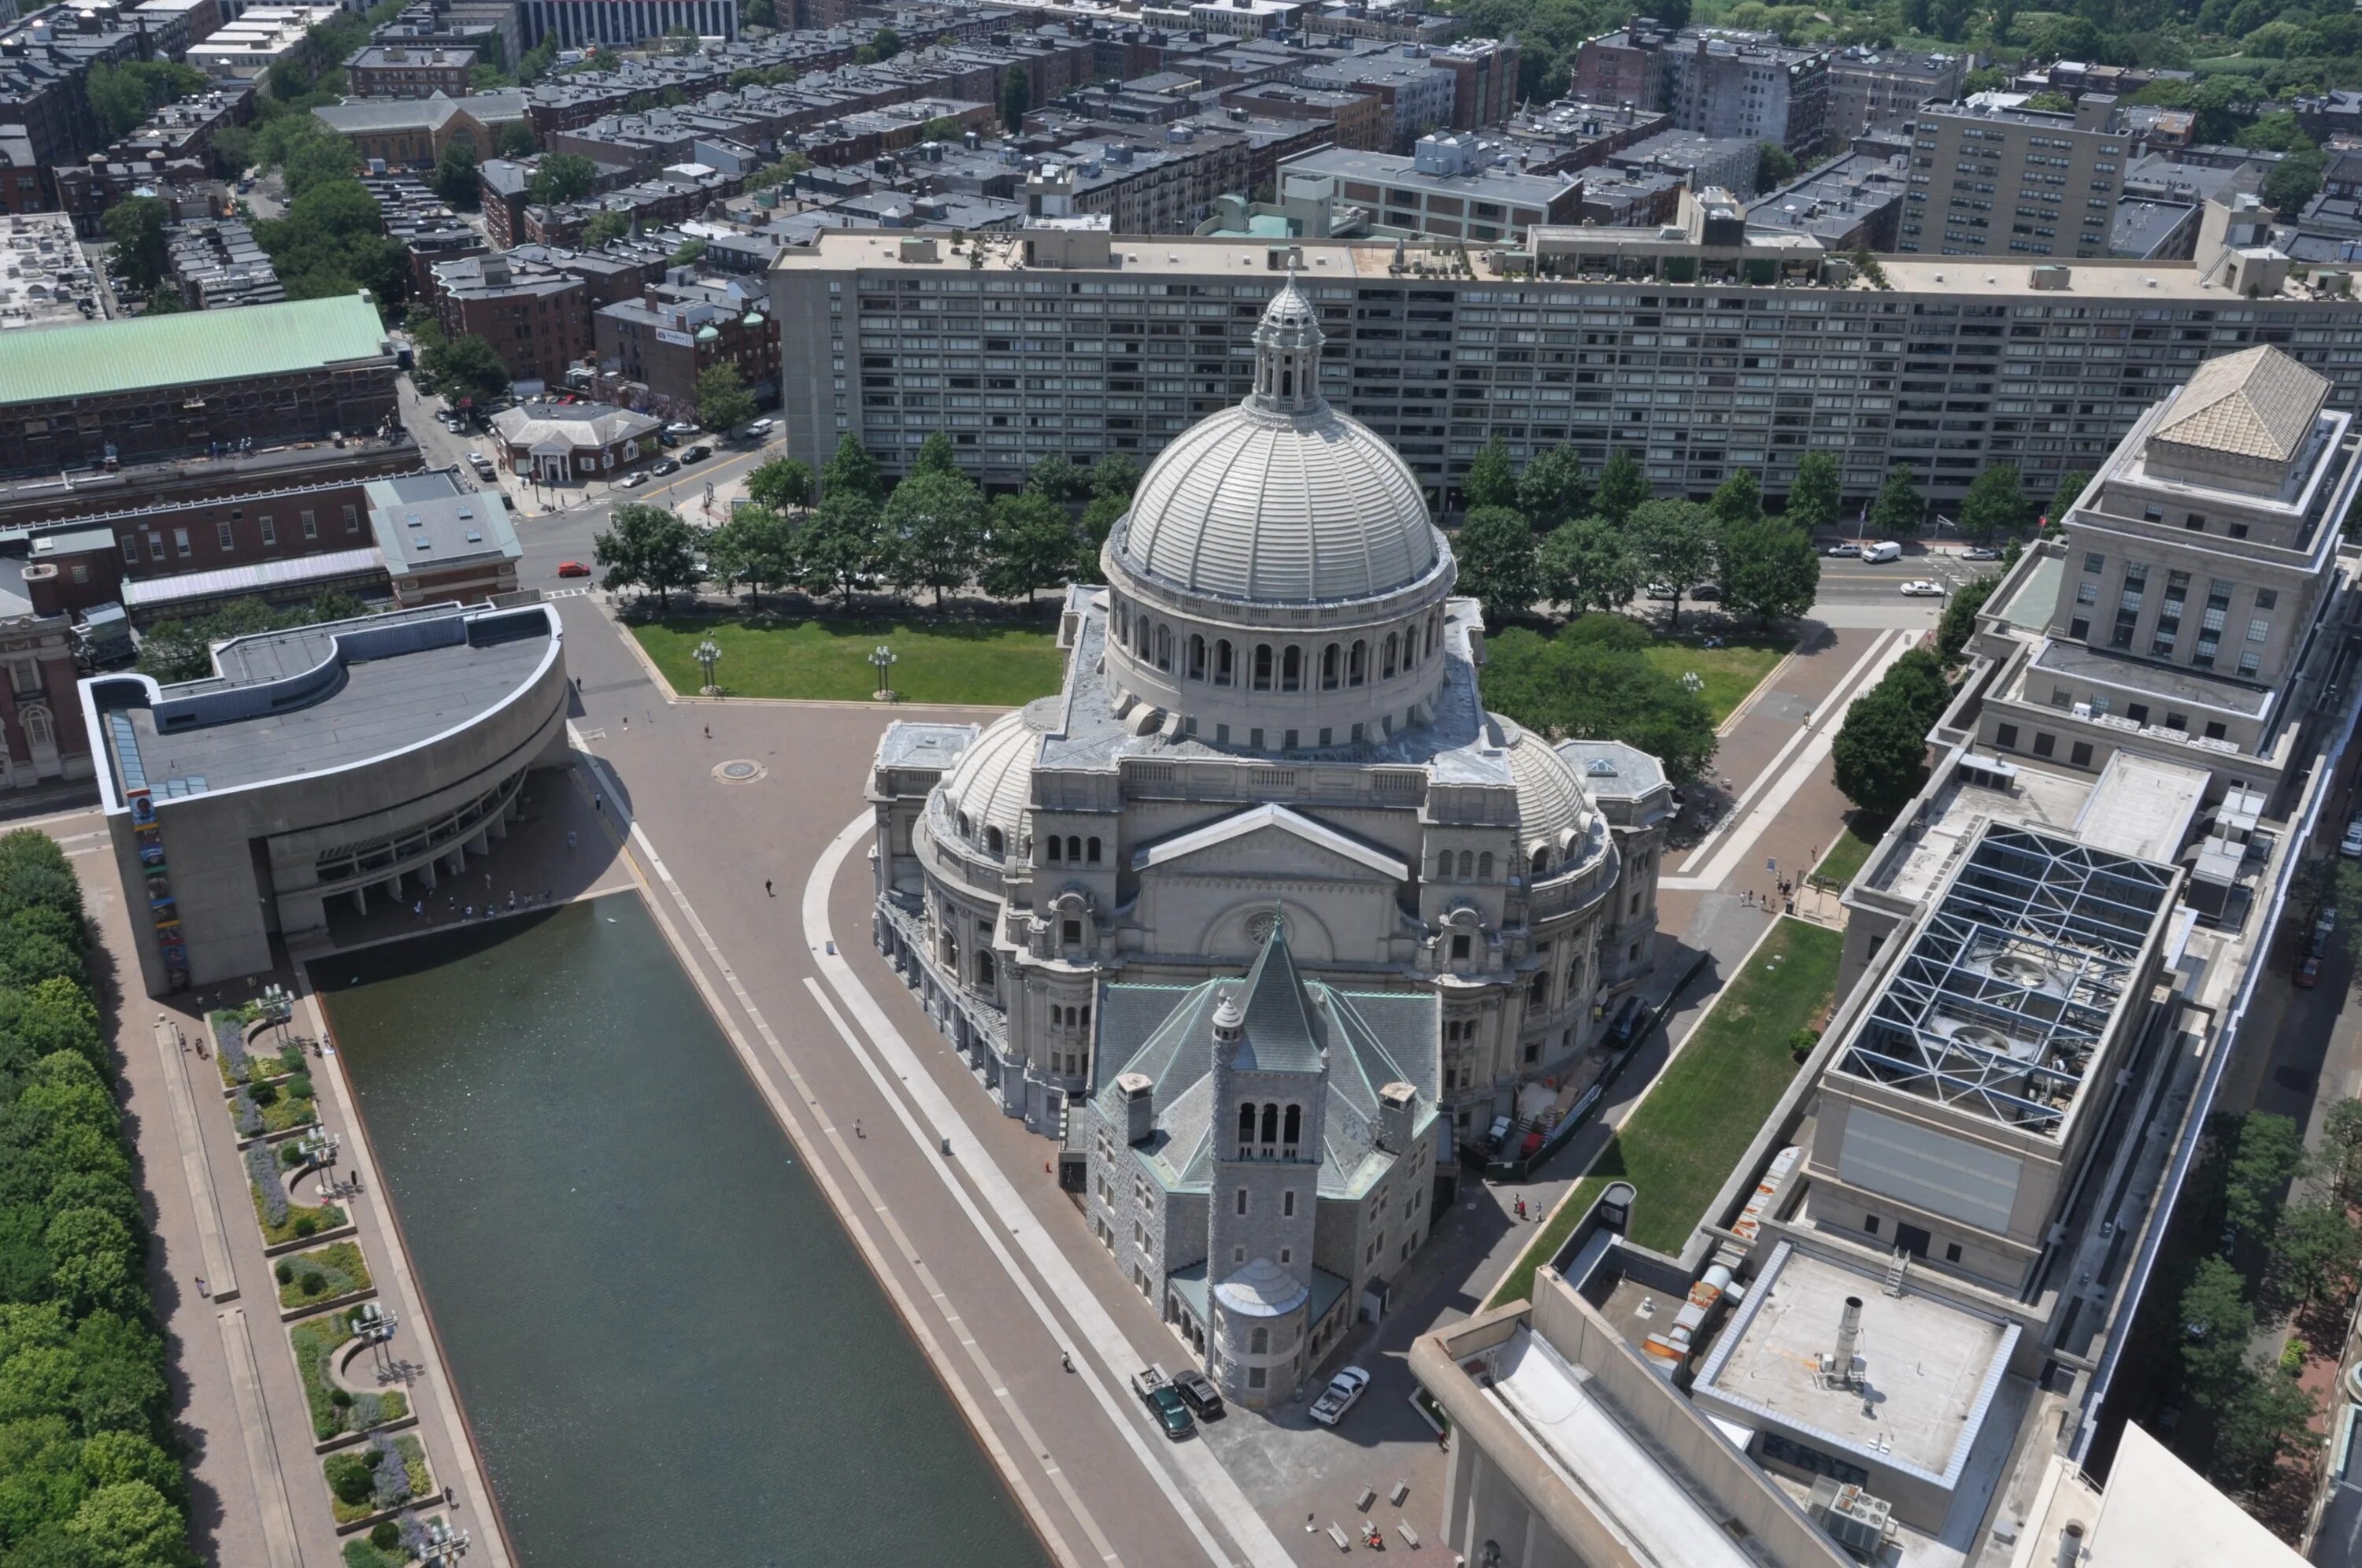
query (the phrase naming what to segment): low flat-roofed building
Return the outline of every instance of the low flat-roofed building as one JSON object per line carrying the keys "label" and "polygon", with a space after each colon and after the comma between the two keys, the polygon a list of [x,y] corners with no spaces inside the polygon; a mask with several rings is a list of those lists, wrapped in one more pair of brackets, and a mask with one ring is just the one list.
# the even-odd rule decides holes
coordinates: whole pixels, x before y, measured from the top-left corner
{"label": "low flat-roofed building", "polygon": [[306,61],[318,52],[313,30],[345,15],[340,5],[248,6],[237,17],[187,50],[186,63],[213,76],[247,80],[259,78],[281,61]]}
{"label": "low flat-roofed building", "polygon": [[557,614],[538,603],[506,609],[450,604],[237,638],[215,648],[213,676],[169,687],[130,672],[89,678],[80,684],[83,725],[105,762],[99,771],[102,805],[123,884],[133,900],[141,977],[153,996],[264,970],[278,961],[273,940],[292,945],[328,939],[331,899],[411,900],[505,836],[528,770],[563,758],[568,684]]}
{"label": "low flat-roofed building", "polygon": [[354,54],[345,65],[350,97],[360,99],[424,99],[439,93],[454,99],[467,94],[478,54],[473,49],[441,45],[417,46],[396,42],[365,47]]}
{"label": "low flat-roofed building", "polygon": [[652,415],[609,404],[533,402],[502,410],[493,419],[493,437],[500,444],[502,462],[513,472],[539,483],[564,485],[606,477],[656,457],[660,450],[657,436],[663,422]]}
{"label": "low flat-roofed building", "polygon": [[2134,259],[2189,259],[2193,256],[2200,226],[2201,207],[2195,203],[2160,200],[2126,195],[2118,202],[2111,231],[2110,254]]}
{"label": "low flat-roofed building", "polygon": [[442,469],[375,480],[366,486],[371,526],[395,603],[412,607],[436,602],[491,600],[515,591],[522,550],[500,490],[462,481],[454,469]]}
{"label": "low flat-roofed building", "polygon": [[[1888,1291],[1882,1278],[1869,1270],[1781,1242],[1748,1284],[1746,1294],[1705,1353],[1689,1393],[1758,1463],[1807,1485],[1822,1475],[1865,1489],[1891,1506],[1900,1520],[1940,1540],[1981,1442],[2007,1449],[2014,1435],[2014,1413],[2029,1386],[2023,1376],[2004,1391],[2022,1326],[1920,1290]],[[1981,1515],[1986,1495],[1972,1491],[1967,1500]]]}
{"label": "low flat-roofed building", "polygon": [[1278,169],[1283,192],[1308,180],[1329,180],[1341,198],[1371,211],[1380,224],[1394,230],[1483,242],[1518,241],[1537,226],[1575,221],[1583,186],[1566,174],[1528,175],[1506,165],[1472,134],[1424,137],[1412,158],[1341,148],[1319,149],[1286,160]]}
{"label": "low flat-roofed building", "polygon": [[79,243],[72,218],[61,212],[0,214],[0,332],[33,327],[79,326],[105,318],[105,295]]}
{"label": "low flat-roofed building", "polygon": [[1749,203],[1747,215],[1751,226],[1812,235],[1837,254],[1865,248],[1874,252],[1893,250],[1909,183],[1908,159],[1855,152],[1843,155],[1812,170],[1790,184]]}

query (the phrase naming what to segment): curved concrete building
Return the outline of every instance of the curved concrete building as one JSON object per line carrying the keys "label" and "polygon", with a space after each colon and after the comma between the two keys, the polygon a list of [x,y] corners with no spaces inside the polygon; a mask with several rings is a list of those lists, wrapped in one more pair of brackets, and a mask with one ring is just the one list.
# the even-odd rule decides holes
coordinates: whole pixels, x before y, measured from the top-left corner
{"label": "curved concrete building", "polygon": [[92,677],[80,687],[112,840],[127,889],[147,900],[151,937],[139,944],[143,975],[151,995],[259,972],[273,964],[271,942],[326,938],[329,899],[413,898],[504,835],[527,769],[563,757],[568,689],[559,618],[549,606],[444,605],[233,639],[215,649],[215,676],[168,687],[133,672]]}

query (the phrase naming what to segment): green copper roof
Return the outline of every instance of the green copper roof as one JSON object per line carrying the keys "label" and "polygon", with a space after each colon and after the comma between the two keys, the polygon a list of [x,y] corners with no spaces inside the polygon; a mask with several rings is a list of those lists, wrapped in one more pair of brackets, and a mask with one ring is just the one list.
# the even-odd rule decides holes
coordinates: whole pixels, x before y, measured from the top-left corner
{"label": "green copper roof", "polygon": [[386,340],[375,305],[354,295],[0,334],[0,406],[190,384],[248,380],[381,356]]}

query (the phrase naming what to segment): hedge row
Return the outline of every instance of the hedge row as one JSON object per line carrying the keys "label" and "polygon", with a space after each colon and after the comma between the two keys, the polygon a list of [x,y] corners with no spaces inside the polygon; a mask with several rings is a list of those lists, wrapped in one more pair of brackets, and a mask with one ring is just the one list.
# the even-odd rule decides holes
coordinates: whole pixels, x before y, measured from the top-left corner
{"label": "hedge row", "polygon": [[47,834],[20,830],[0,836],[0,1568],[193,1568],[198,1561],[188,1541],[185,1475],[169,1424],[164,1348],[144,1278],[147,1235],[96,1006],[90,991],[81,888],[68,862]]}

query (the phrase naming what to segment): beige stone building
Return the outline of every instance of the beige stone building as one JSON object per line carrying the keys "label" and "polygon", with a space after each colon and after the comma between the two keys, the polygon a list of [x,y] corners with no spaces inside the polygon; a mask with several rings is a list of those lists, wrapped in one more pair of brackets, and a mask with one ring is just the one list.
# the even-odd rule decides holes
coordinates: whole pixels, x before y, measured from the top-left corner
{"label": "beige stone building", "polygon": [[1112,982],[1188,986],[1246,970],[1276,913],[1307,975],[1344,990],[1426,993],[1440,1001],[1440,1104],[1460,1137],[1481,1135],[1523,1081],[1582,1070],[1614,995],[1650,970],[1668,784],[1639,754],[1571,757],[1482,707],[1475,685],[1484,632],[1475,602],[1451,596],[1456,569],[1413,475],[1391,447],[1322,396],[1314,307],[1291,282],[1262,314],[1253,392],[1179,436],[1149,469],[1102,555],[1107,587],[1070,589],[1059,633],[1068,661],[1063,690],[988,726],[901,723],[889,728],[876,759],[877,938],[1008,1112],[1057,1135],[1070,1101],[1105,1086],[1099,1063],[1128,1058],[1139,1042],[1108,1039],[1103,989]]}
{"label": "beige stone building", "polygon": [[2106,258],[2130,142],[2113,124],[2114,98],[2092,94],[2071,113],[2028,109],[1980,97],[1959,103],[1926,105],[1914,116],[1912,164],[1915,182],[1900,227],[1898,251],[2001,257]]}

